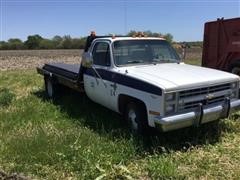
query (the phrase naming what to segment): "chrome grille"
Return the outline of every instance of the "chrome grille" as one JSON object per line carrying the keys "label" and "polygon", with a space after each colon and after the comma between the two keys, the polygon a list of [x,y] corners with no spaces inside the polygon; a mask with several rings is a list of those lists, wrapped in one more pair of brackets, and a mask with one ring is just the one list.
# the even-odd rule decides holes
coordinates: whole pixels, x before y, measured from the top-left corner
{"label": "chrome grille", "polygon": [[193,96],[205,94],[206,96],[208,93],[212,93],[214,92],[226,90],[231,89],[231,84],[229,83],[227,84],[219,85],[210,87],[200,88],[189,90],[181,91],[179,94],[179,98],[181,98]]}
{"label": "chrome grille", "polygon": [[221,103],[223,102],[225,97],[230,96],[231,92],[232,92],[231,87],[231,83],[226,83],[228,84],[224,84],[215,86],[200,88],[199,88],[188,90],[183,91],[179,92],[179,97],[178,110],[186,110],[196,108],[200,103],[204,106],[214,104]]}

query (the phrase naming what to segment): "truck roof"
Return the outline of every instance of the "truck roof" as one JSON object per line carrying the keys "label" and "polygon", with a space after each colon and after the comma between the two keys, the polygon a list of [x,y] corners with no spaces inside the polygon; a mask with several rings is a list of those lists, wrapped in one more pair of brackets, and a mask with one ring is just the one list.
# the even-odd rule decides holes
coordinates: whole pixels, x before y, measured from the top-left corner
{"label": "truck roof", "polygon": [[99,39],[101,39],[108,40],[112,42],[120,40],[165,40],[164,38],[158,37],[116,37],[112,36],[114,37],[99,37],[94,40]]}
{"label": "truck roof", "polygon": [[84,50],[86,52],[87,52],[93,41],[100,40],[98,39],[102,40],[100,39],[105,40],[107,40],[111,42],[122,40],[165,40],[164,38],[158,37],[142,37],[136,36],[132,37],[122,36],[97,36],[91,37],[93,36],[88,36]]}

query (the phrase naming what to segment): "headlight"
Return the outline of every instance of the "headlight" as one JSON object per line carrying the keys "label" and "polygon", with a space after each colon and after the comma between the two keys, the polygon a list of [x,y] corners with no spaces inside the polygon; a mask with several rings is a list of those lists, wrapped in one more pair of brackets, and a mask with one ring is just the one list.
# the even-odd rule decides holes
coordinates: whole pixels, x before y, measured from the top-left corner
{"label": "headlight", "polygon": [[169,104],[171,105],[166,105],[166,113],[170,113],[175,112],[175,104]]}
{"label": "headlight", "polygon": [[170,94],[166,94],[166,101],[171,101],[175,99],[175,93],[168,93]]}

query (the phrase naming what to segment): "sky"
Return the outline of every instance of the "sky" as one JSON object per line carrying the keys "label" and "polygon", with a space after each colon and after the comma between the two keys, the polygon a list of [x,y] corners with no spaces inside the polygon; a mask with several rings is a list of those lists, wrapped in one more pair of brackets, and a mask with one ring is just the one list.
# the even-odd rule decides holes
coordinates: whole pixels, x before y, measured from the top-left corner
{"label": "sky", "polygon": [[175,41],[199,41],[203,40],[204,23],[208,21],[212,21],[222,17],[227,18],[231,18],[240,17],[240,0],[213,0],[209,1],[203,0],[144,0],[87,0],[16,0],[0,0],[0,40],[7,40],[10,38],[19,38],[26,41],[28,35],[38,34],[45,38],[51,38],[57,35],[69,35],[72,37],[80,37],[87,36],[91,30],[95,30],[98,35],[115,34],[125,34],[131,30],[143,31],[148,30],[153,32],[170,33],[173,35]]}

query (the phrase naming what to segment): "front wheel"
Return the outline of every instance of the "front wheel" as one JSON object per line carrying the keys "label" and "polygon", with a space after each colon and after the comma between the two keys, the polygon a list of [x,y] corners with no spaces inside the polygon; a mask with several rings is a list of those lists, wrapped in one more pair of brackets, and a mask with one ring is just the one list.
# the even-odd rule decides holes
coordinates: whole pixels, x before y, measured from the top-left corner
{"label": "front wheel", "polygon": [[139,103],[135,103],[131,102],[132,103],[127,104],[125,112],[125,119],[127,120],[129,127],[133,133],[141,134],[145,134],[147,131],[148,127],[146,115],[144,107],[140,104]]}

